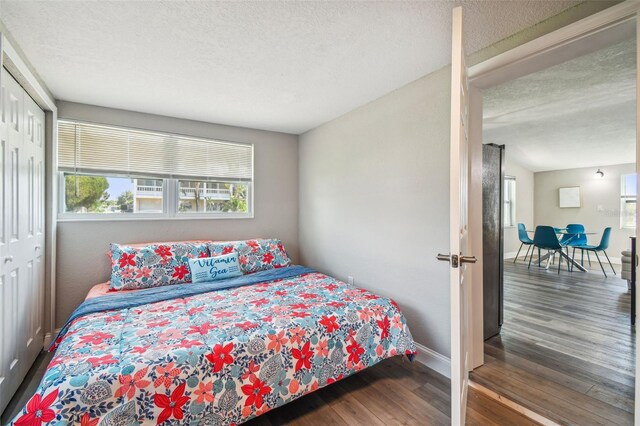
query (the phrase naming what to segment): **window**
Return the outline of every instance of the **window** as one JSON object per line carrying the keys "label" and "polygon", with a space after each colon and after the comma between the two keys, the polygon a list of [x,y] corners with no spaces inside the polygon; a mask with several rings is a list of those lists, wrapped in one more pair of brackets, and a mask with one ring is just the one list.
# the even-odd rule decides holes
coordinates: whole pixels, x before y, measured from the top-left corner
{"label": "window", "polygon": [[137,179],[129,177],[120,177],[113,175],[104,175],[61,172],[61,185],[64,189],[63,213],[82,213],[86,214],[105,213],[163,213],[163,205],[164,183],[162,179],[153,180],[147,179]]}
{"label": "window", "polygon": [[247,184],[218,182],[178,180],[179,212],[188,213],[210,212],[219,213],[235,212],[248,213],[248,192],[249,188]]}
{"label": "window", "polygon": [[637,183],[636,174],[625,174],[621,176],[621,187],[620,212],[621,228],[636,228],[636,215],[637,193]]}
{"label": "window", "polygon": [[60,218],[89,217],[93,218],[127,216],[134,214],[138,217],[192,217],[199,214],[208,217],[252,217],[253,145],[201,139],[183,136],[61,120],[58,124],[58,170],[60,178]]}
{"label": "window", "polygon": [[514,227],[516,223],[516,212],[515,208],[516,188],[516,178],[511,176],[505,176],[503,189],[504,193],[504,227]]}

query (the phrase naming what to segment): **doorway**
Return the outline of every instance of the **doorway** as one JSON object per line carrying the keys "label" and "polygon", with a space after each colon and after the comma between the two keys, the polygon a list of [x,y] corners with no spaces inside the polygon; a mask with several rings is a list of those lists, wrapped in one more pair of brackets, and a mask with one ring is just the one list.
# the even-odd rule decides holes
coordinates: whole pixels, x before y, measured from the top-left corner
{"label": "doorway", "polygon": [[[501,332],[484,343],[484,330],[480,339],[477,324],[471,325],[474,369],[471,375],[473,385],[497,396],[514,401],[524,409],[558,423],[579,424],[632,424],[634,408],[635,329],[630,326],[631,297],[625,281],[619,278],[622,241],[628,244],[637,230],[623,227],[625,180],[636,182],[635,87],[631,87],[632,95],[632,142],[630,147],[593,145],[591,151],[599,166],[586,158],[589,134],[570,156],[563,151],[571,146],[550,143],[548,136],[535,146],[517,145],[512,139],[527,139],[527,131],[537,132],[531,121],[544,122],[541,112],[543,103],[537,103],[536,96],[553,94],[553,90],[542,90],[540,85],[527,94],[523,89],[535,82],[549,85],[551,72],[566,72],[588,87],[599,86],[580,71],[601,71],[601,78],[618,81],[624,58],[633,58],[632,76],[635,84],[636,66],[635,20],[630,18],[590,35],[592,42],[587,48],[584,34],[572,43],[563,42],[535,64],[527,66],[512,60],[510,70],[475,81],[481,110],[492,112],[489,122],[484,121],[485,130],[493,125],[494,132],[483,132],[483,142],[504,145],[506,169],[501,178],[502,241],[504,245],[504,319]],[[580,210],[594,214],[595,218],[610,219],[617,214],[615,246],[609,249],[613,266],[603,257],[602,269],[593,252],[586,251],[593,263],[580,259],[583,250],[578,249],[578,257],[571,250],[547,259],[532,250],[526,260],[523,252],[516,258],[519,239],[511,250],[519,222],[534,232],[534,225],[548,225],[559,230],[580,220],[590,224],[588,245],[597,246],[606,227],[596,230],[596,222],[580,216]],[[578,196],[579,207],[560,207],[560,188],[577,187],[581,190]],[[573,107],[563,107],[570,113],[584,112],[595,105],[564,94],[547,104],[575,100]],[[608,71],[584,64],[594,56],[601,56],[600,64],[613,67]],[[551,153],[541,160],[549,164],[541,168],[530,163],[542,150]],[[476,294],[473,298],[472,314],[476,319],[484,303]],[[563,120],[565,126],[586,127],[555,112],[553,119]],[[616,208],[612,208],[605,199],[614,187]],[[606,155],[622,152],[627,159],[607,160]],[[605,96],[600,102],[609,102],[608,109],[614,109],[615,99]],[[529,205],[530,215],[516,211],[520,202],[520,208]],[[568,173],[581,183],[565,184]],[[552,165],[555,160],[569,162],[571,167]],[[595,125],[595,117],[605,119],[602,113],[589,120]],[[545,126],[559,128],[549,120]],[[560,77],[558,87],[567,86]],[[581,273],[578,265],[588,271]]]}

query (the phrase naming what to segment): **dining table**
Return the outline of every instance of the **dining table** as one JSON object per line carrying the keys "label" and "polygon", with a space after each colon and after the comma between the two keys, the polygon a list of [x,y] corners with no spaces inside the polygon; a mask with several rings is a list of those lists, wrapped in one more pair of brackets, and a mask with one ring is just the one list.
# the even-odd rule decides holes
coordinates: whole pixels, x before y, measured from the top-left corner
{"label": "dining table", "polygon": [[[554,227],[557,236],[568,236],[564,246],[568,248],[573,246],[565,244],[578,237],[582,235],[598,235],[598,232],[568,232],[566,228],[558,228]],[[569,264],[583,272],[587,272],[587,270],[581,263],[576,261],[573,257],[569,255],[567,250],[566,254],[562,249],[559,253],[561,257],[565,258]],[[551,257],[552,252],[548,251],[545,255],[539,256],[538,261],[539,265],[546,260],[546,264],[545,269],[549,269]],[[535,234],[535,230],[527,230],[527,233]]]}

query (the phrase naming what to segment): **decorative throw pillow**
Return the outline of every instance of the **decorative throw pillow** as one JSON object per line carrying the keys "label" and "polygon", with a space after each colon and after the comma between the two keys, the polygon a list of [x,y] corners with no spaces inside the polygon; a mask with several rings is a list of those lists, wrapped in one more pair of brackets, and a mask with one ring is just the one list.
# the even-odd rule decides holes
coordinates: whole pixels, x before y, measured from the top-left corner
{"label": "decorative throw pillow", "polygon": [[111,290],[126,290],[146,288],[191,282],[191,275],[188,263],[189,259],[201,257],[209,257],[206,243],[199,243],[180,242],[176,243],[155,243],[144,246],[137,246],[115,244],[111,244],[111,255],[112,271],[110,285]]}
{"label": "decorative throw pillow", "polygon": [[240,276],[242,275],[239,265],[238,258],[238,254],[234,252],[229,254],[213,257],[205,258],[189,259],[188,263],[190,268],[193,283],[220,280]]}
{"label": "decorative throw pillow", "polygon": [[290,265],[291,261],[287,253],[279,239],[256,239],[251,240],[224,242],[217,242],[209,243],[208,246],[211,256],[215,256],[237,252],[241,270],[243,274],[247,274],[269,269],[285,267]]}

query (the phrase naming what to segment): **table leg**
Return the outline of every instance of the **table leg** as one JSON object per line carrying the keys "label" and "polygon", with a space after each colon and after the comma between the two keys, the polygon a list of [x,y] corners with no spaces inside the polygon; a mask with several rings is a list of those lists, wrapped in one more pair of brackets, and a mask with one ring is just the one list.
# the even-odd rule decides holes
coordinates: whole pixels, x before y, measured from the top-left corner
{"label": "table leg", "polygon": [[[560,256],[564,257],[570,265],[577,267],[580,271],[584,272],[588,271],[582,265],[573,258],[565,253],[564,251],[559,251]],[[550,252],[543,255],[539,255],[538,259],[538,263],[541,268],[542,262],[546,261],[545,269],[549,269],[550,266],[551,256]]]}
{"label": "table leg", "polygon": [[546,262],[545,269],[548,270],[551,264],[551,262],[555,255],[555,252],[552,256],[551,252],[548,252]]}
{"label": "table leg", "polygon": [[[549,267],[550,259],[550,252],[545,253],[547,254],[541,255],[540,249],[538,249],[538,260],[537,258],[538,266],[541,267],[541,262],[547,261],[545,268],[546,269],[550,268]],[[533,257],[533,252],[532,255]]]}
{"label": "table leg", "polygon": [[539,261],[542,262],[550,258],[550,253],[548,252],[545,254],[540,256]]}
{"label": "table leg", "polygon": [[560,251],[561,256],[565,258],[569,264],[583,272],[586,272],[586,268],[583,267],[580,263],[576,261],[571,257],[563,251]]}

